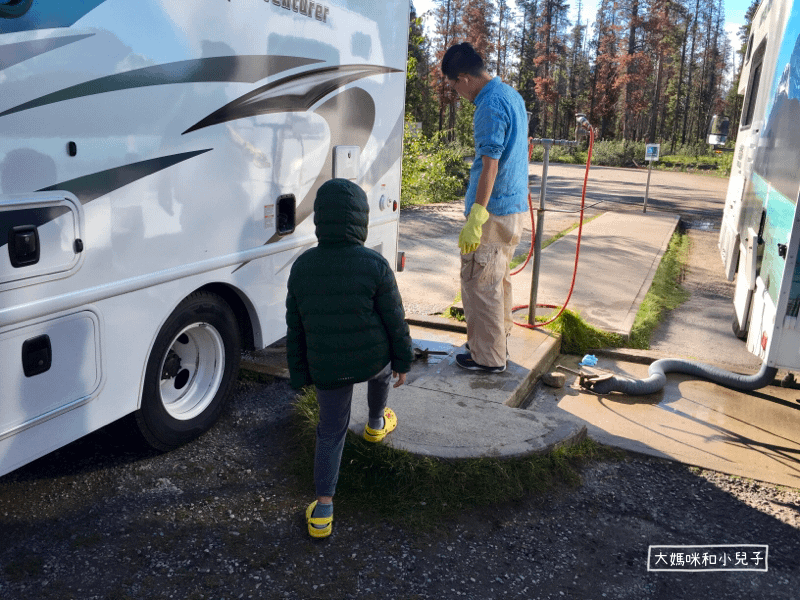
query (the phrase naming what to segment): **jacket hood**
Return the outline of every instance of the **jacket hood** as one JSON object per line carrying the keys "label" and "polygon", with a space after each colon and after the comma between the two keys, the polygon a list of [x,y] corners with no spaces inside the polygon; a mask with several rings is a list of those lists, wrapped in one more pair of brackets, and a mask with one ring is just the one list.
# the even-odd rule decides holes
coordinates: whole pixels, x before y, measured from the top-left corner
{"label": "jacket hood", "polygon": [[367,239],[369,207],[365,192],[356,184],[348,180],[342,179],[331,179],[323,184],[317,192],[314,204],[314,222],[316,226],[316,235],[320,245],[339,245],[364,244]]}

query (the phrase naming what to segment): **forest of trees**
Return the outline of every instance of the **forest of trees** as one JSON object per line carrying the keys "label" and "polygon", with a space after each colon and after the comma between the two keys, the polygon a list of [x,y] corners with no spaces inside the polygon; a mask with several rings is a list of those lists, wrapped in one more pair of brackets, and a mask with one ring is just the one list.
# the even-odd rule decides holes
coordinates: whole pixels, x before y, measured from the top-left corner
{"label": "forest of trees", "polygon": [[[732,48],[724,28],[724,0],[601,0],[590,36],[582,16],[581,0],[576,0],[576,23],[569,20],[570,5],[564,0],[435,0],[427,33],[413,9],[411,13],[406,111],[411,121],[419,122],[427,137],[443,131],[450,139],[467,140],[471,129],[472,105],[459,99],[443,79],[439,67],[444,50],[456,42],[469,41],[486,59],[489,70],[520,91],[531,114],[530,133],[534,137],[573,138],[576,112],[586,113],[598,134],[598,139],[659,143],[669,152],[705,144],[706,130],[713,114],[725,114],[731,118],[731,133],[735,135],[742,101],[736,93],[742,51],[750,26],[742,27],[740,47]],[[749,24],[759,0],[753,0],[746,17]]]}

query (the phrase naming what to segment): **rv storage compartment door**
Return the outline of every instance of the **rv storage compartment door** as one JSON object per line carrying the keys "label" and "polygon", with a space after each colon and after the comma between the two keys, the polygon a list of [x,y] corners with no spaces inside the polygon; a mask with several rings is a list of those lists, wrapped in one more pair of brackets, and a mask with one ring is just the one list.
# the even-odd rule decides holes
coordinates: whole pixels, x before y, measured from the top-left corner
{"label": "rv storage compartment door", "polygon": [[83,246],[81,239],[82,217],[82,208],[79,202],[65,194],[48,193],[22,197],[16,196],[0,197],[0,290],[24,286],[66,276],[77,270],[81,261]]}
{"label": "rv storage compartment door", "polygon": [[47,419],[52,418],[90,399],[100,385],[101,377],[99,346],[99,320],[93,312],[83,311],[70,315],[0,332],[0,440]]}

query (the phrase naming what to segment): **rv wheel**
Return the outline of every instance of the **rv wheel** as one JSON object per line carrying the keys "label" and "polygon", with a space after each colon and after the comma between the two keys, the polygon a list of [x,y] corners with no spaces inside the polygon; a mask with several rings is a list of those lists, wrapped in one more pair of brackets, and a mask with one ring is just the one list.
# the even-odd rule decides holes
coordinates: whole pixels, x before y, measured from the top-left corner
{"label": "rv wheel", "polygon": [[138,428],[149,445],[159,450],[170,450],[195,438],[210,428],[219,417],[236,376],[240,360],[241,340],[236,320],[228,304],[216,295],[205,292],[196,292],[181,303],[167,320],[156,339],[147,364],[141,407],[135,416]]}

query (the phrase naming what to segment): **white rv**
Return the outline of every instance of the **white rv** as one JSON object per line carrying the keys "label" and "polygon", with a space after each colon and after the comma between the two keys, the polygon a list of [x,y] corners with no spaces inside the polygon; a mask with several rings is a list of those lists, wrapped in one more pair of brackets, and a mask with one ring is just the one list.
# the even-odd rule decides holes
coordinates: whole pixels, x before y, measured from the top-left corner
{"label": "white rv", "polygon": [[135,0],[0,0],[0,475],[129,414],[152,446],[167,450],[198,436],[217,420],[237,373],[241,348],[262,348],[285,335],[285,286],[293,259],[316,242],[312,214],[316,189],[333,176],[359,182],[371,201],[368,245],[396,263],[409,0]]}
{"label": "white rv", "polygon": [[747,337],[748,350],[761,357],[768,366],[793,370],[800,369],[800,265],[797,261],[800,238],[800,215],[798,211],[798,194],[800,190],[800,13],[791,0],[764,0],[755,14],[747,46],[739,91],[744,100],[719,242],[720,251],[729,279],[736,278],[734,331],[741,337]]}

